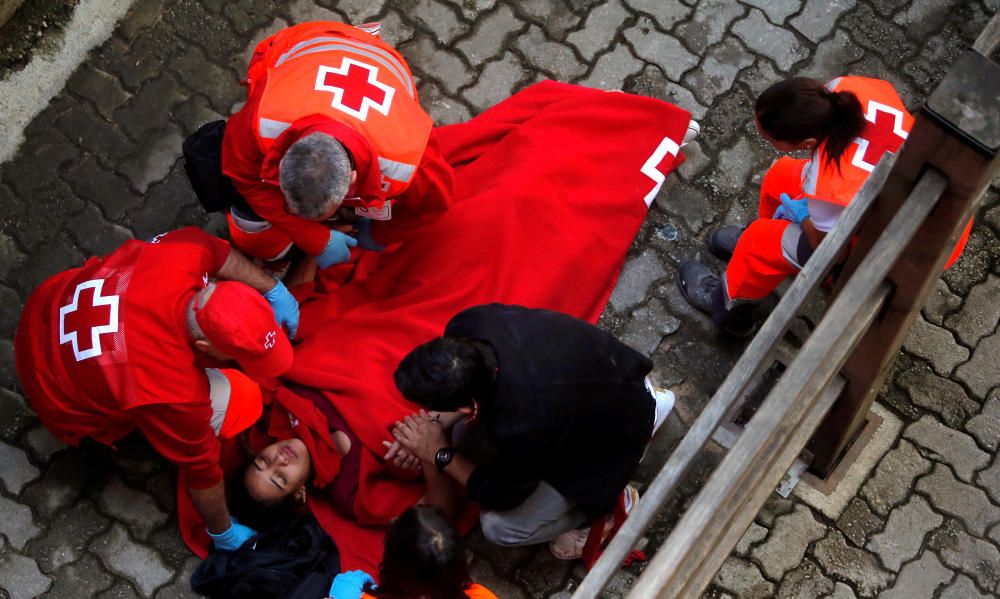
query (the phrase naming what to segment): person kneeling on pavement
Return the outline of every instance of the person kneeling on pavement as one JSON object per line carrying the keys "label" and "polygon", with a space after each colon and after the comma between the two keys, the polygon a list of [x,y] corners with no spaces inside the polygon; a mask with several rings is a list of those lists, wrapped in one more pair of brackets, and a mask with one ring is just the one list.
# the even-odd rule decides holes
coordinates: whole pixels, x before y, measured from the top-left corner
{"label": "person kneeling on pavement", "polygon": [[[256,267],[226,243],[193,227],[159,235],[148,242],[130,240],[104,258],[91,258],[83,266],[54,275],[33,291],[25,306],[14,342],[17,372],[31,406],[57,439],[74,446],[86,437],[110,445],[135,429],[140,429],[154,448],[177,466],[218,550],[235,550],[255,532],[231,518],[226,502],[217,435],[244,427],[261,413],[258,384],[283,374],[292,364],[292,349],[282,325],[293,335],[298,325],[298,304],[283,285]],[[224,368],[234,362],[243,372]]]}
{"label": "person kneeling on pavement", "polygon": [[[653,387],[646,376],[653,367],[649,359],[593,325],[561,313],[510,305],[491,304],[465,309],[450,320],[442,336],[417,347],[402,360],[394,375],[397,386],[407,399],[427,408],[395,425],[392,432],[400,447],[421,460],[427,484],[426,504],[452,506],[460,485],[471,500],[482,506],[480,521],[485,536],[493,542],[508,547],[549,542],[552,553],[560,559],[580,558],[590,529],[576,530],[584,524],[607,516],[606,533],[614,524],[608,516],[622,500],[627,513],[639,496],[628,483],[652,435],[672,408],[673,393]],[[397,447],[392,446],[385,459],[394,460]]]}

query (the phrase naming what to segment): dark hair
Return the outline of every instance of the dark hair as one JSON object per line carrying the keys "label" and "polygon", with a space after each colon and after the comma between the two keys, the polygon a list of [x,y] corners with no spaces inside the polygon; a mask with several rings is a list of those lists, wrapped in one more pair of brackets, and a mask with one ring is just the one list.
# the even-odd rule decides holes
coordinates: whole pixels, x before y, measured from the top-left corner
{"label": "dark hair", "polygon": [[466,599],[464,592],[471,585],[464,543],[456,528],[438,508],[428,505],[411,507],[391,523],[386,535],[383,560],[379,568],[379,584],[377,589],[365,591],[376,597],[387,599]]}
{"label": "dark hair", "polygon": [[439,337],[417,347],[404,357],[394,373],[395,385],[407,399],[433,410],[452,411],[471,405],[473,398],[487,389],[493,380],[493,370],[489,365],[479,343],[470,339],[451,337]]}
{"label": "dark hair", "polygon": [[245,469],[241,467],[226,477],[225,486],[229,511],[240,523],[259,531],[268,530],[278,522],[282,522],[301,511],[301,507],[289,496],[276,502],[271,503],[259,501],[251,496],[247,489],[244,481]]}
{"label": "dark hair", "polygon": [[855,94],[849,91],[831,92],[818,80],[802,77],[793,77],[770,86],[758,98],[755,105],[755,115],[761,128],[777,140],[794,143],[813,137],[825,145],[826,163],[839,164],[839,160],[850,144],[865,128],[866,122],[861,104]]}

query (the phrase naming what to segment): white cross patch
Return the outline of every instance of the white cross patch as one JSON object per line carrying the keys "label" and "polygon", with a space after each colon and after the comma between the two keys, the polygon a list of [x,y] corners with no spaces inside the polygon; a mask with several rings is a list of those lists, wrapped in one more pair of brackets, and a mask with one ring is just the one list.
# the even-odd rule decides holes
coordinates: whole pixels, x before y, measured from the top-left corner
{"label": "white cross patch", "polygon": [[273,348],[276,343],[276,331],[272,331],[267,333],[265,337],[264,346],[265,349],[269,349]]}
{"label": "white cross patch", "polygon": [[[333,94],[331,106],[362,121],[366,121],[370,108],[387,117],[395,91],[392,87],[377,80],[379,68],[345,57],[338,68],[321,65],[318,69],[314,88],[318,91],[329,92]],[[381,101],[376,101],[376,96],[381,96]],[[342,85],[336,85],[340,81]]]}
{"label": "white cross patch", "polygon": [[641,172],[650,178],[656,183],[654,187],[644,198],[645,204],[649,207],[661,188],[666,178],[665,174],[658,169],[658,167],[668,153],[676,158],[680,146],[668,137],[664,137],[663,139],[641,168]]}
{"label": "white cross patch", "polygon": [[[97,279],[83,282],[77,285],[71,303],[61,307],[59,311],[59,341],[60,345],[70,342],[77,362],[93,357],[101,355],[100,334],[118,332],[119,295],[101,296],[105,279]],[[79,309],[79,298],[81,291],[89,288],[93,289],[93,303],[88,307],[106,306],[110,307],[108,323],[90,328],[90,348],[83,351],[80,350],[77,330],[66,332],[65,327],[65,319],[68,314],[75,312]]]}

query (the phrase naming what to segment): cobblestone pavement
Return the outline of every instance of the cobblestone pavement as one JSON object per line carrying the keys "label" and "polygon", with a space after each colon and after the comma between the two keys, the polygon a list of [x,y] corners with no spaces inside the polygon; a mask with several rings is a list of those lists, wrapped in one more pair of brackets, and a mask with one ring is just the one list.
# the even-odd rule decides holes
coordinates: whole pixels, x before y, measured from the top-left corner
{"label": "cobblestone pavement", "polygon": [[[712,227],[745,221],[752,213],[761,174],[775,155],[754,133],[749,117],[754,96],[769,84],[791,73],[827,78],[848,72],[888,78],[914,108],[998,8],[997,0],[529,0],[269,1],[255,0],[138,0],[107,43],[95,50],[26,132],[27,141],[15,159],[2,165],[0,254],[0,597],[185,597],[190,573],[197,564],[178,538],[174,514],[173,471],[139,439],[126,439],[117,452],[95,447],[66,450],[41,429],[16,392],[11,341],[22,301],[44,277],[110,250],[129,237],[145,237],[190,222],[221,233],[222,221],[199,210],[177,159],[182,138],[200,124],[228,113],[242,99],[238,81],[255,41],[287,24],[315,19],[382,20],[384,36],[401,49],[419,77],[422,101],[438,123],[459,122],[537,80],[550,78],[649,95],[679,103],[702,121],[702,136],[687,149],[689,159],[664,189],[639,234],[602,324],[654,359],[657,377],[678,392],[679,406],[637,478],[648,481],[739,355],[742,345],[717,337],[709,322],[686,306],[672,283],[678,261],[702,252],[701,240]],[[896,370],[880,400],[886,418],[898,423],[859,490],[839,514],[813,509],[800,499],[771,498],[707,593],[713,597],[936,597],[952,599],[995,596],[1000,590],[1000,329],[1000,203],[996,186],[988,193],[963,259],[943,276],[896,362]],[[505,597],[565,597],[582,576],[582,567],[555,561],[544,548],[513,550],[491,547],[475,536],[474,576]],[[649,550],[657,547],[723,450],[713,445],[705,451],[679,496],[671,501],[645,540]],[[642,569],[634,565],[616,576],[608,596],[622,595]]]}

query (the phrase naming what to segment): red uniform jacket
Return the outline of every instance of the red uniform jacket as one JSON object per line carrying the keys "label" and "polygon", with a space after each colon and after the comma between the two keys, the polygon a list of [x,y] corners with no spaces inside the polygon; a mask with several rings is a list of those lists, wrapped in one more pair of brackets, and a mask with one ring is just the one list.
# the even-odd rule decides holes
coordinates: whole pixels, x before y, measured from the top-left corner
{"label": "red uniform jacket", "polygon": [[62,272],[48,279],[33,292],[25,306],[15,340],[16,369],[31,404],[46,427],[61,441],[74,445],[87,436],[108,445],[138,427],[158,452],[181,468],[194,488],[208,488],[219,482],[222,474],[218,464],[219,444],[210,426],[212,412],[204,366],[191,344],[185,324],[185,309],[194,292],[225,263],[230,245],[191,227],[158,236],[149,242],[130,240],[105,258],[92,258],[82,267]]}

